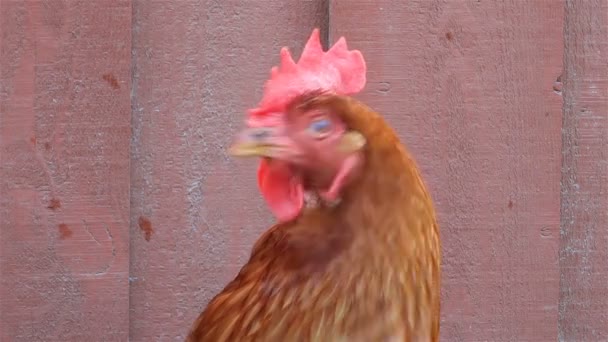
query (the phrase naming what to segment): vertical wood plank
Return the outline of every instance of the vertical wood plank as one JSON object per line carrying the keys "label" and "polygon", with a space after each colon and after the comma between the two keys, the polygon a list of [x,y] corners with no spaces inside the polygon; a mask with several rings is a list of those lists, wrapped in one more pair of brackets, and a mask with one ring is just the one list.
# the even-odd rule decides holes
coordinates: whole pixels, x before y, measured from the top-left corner
{"label": "vertical wood plank", "polygon": [[608,39],[608,2],[603,0],[587,1],[577,1],[567,0],[565,8],[565,66],[563,94],[565,103],[563,117],[562,218],[560,256],[561,284],[560,289],[559,326],[560,330],[559,341],[608,341]]}
{"label": "vertical wood plank", "polygon": [[561,96],[552,89],[562,70],[563,45],[562,41],[563,1],[453,1],[423,0],[402,2],[392,1],[333,0],[330,7],[330,35],[333,41],[345,34],[351,47],[361,49],[367,57],[369,70],[367,90],[359,97],[385,115],[415,155],[437,204],[443,242],[443,290],[441,339],[445,341],[549,341],[557,339],[557,306],[559,294],[558,258],[560,203]]}
{"label": "vertical wood plank", "polygon": [[131,4],[129,0],[105,1],[0,1],[0,162],[0,341],[125,341],[128,337],[128,262],[130,94]]}
{"label": "vertical wood plank", "polygon": [[278,62],[279,48],[286,44],[300,49],[314,27],[322,24],[325,16],[324,1],[253,1],[161,1],[135,0],[134,5],[134,88],[131,205],[131,341],[182,340],[204,306],[236,273],[249,254],[254,241],[273,222],[257,190],[255,161],[236,161],[227,156],[226,149],[244,120],[245,110],[257,104],[271,67]]}

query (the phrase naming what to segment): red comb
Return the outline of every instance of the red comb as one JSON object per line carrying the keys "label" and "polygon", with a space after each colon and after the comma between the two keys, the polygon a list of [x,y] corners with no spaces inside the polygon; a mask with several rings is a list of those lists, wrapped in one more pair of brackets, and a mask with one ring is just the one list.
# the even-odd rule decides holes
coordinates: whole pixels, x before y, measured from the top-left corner
{"label": "red comb", "polygon": [[271,70],[271,76],[265,85],[263,97],[257,108],[249,110],[250,115],[256,116],[282,109],[292,98],[308,91],[320,90],[342,95],[349,95],[359,92],[364,88],[366,81],[366,65],[362,54],[357,50],[349,50],[343,36],[327,52],[323,51],[320,40],[319,29],[314,29],[307,43],[297,64],[294,61],[287,47],[282,48],[280,52],[280,67],[275,66]]}

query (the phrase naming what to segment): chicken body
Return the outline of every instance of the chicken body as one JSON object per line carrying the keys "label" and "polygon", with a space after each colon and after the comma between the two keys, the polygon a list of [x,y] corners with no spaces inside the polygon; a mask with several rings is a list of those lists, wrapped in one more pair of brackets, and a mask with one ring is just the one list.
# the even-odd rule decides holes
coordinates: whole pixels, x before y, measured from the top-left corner
{"label": "chicken body", "polygon": [[440,239],[432,202],[415,164],[393,131],[376,112],[350,97],[327,96],[319,99],[314,106],[323,106],[338,114],[349,128],[360,132],[367,141],[364,151],[364,162],[358,176],[343,189],[339,203],[331,205],[321,202],[316,208],[307,208],[294,220],[273,225],[255,244],[250,259],[233,281],[211,301],[196,321],[187,341],[320,341],[439,341],[440,281]]}

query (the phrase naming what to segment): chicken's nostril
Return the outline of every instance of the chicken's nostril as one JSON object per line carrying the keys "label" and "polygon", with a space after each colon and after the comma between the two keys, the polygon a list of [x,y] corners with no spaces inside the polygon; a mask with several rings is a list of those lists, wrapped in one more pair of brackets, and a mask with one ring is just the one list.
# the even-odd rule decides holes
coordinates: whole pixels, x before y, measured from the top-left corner
{"label": "chicken's nostril", "polygon": [[259,129],[261,130],[256,130],[252,132],[251,133],[251,138],[257,141],[267,139],[270,135],[270,131],[266,129]]}

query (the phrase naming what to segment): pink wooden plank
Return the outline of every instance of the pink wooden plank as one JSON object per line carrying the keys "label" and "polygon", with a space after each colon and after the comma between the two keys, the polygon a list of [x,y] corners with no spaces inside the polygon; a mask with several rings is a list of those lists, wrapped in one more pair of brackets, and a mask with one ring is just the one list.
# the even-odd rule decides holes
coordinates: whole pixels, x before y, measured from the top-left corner
{"label": "pink wooden plank", "polygon": [[130,93],[131,3],[127,0],[117,1],[1,1],[0,6],[0,134],[0,341],[125,341],[128,337],[128,260]]}
{"label": "pink wooden plank", "polygon": [[134,108],[132,157],[131,256],[131,341],[183,340],[194,320],[206,304],[236,273],[249,254],[253,243],[262,231],[268,228],[272,220],[256,188],[256,161],[236,161],[226,156],[226,149],[244,119],[245,110],[259,102],[263,83],[269,74],[270,67],[277,63],[279,50],[285,43],[300,49],[314,26],[322,23],[325,16],[323,1],[258,1],[232,2],[204,1],[157,1],[139,0],[134,2]]}
{"label": "pink wooden plank", "polygon": [[561,276],[559,317],[560,331],[560,341],[608,341],[608,39],[608,1],[567,1],[565,17],[565,72],[563,76],[564,114],[562,193],[562,243],[560,247],[560,262]]}
{"label": "pink wooden plank", "polygon": [[557,337],[557,307],[559,292],[558,252],[560,209],[560,164],[561,96],[553,91],[553,86],[562,69],[562,31],[563,3],[559,1],[389,1],[335,0],[331,2],[330,23],[332,40],[346,34],[351,47],[361,49],[368,58],[369,80],[366,92],[360,98],[387,116],[416,157],[437,203],[443,239],[443,276],[442,341],[554,341]]}

